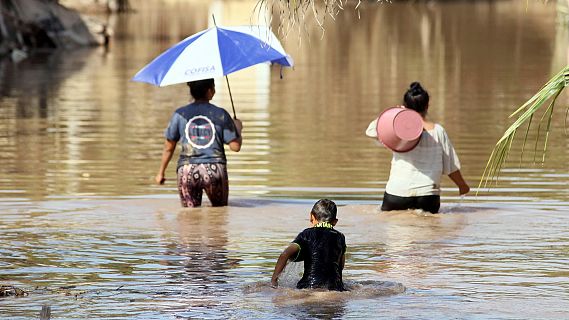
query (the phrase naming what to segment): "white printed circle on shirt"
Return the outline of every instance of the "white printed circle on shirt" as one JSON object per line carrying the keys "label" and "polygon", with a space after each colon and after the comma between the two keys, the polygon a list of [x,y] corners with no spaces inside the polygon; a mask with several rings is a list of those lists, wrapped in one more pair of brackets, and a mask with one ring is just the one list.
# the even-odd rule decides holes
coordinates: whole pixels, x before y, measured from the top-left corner
{"label": "white printed circle on shirt", "polygon": [[204,116],[199,115],[194,117],[190,119],[186,125],[185,132],[186,138],[190,145],[195,148],[200,149],[204,149],[210,147],[213,143],[215,139],[216,130],[214,125],[212,121],[208,118]]}

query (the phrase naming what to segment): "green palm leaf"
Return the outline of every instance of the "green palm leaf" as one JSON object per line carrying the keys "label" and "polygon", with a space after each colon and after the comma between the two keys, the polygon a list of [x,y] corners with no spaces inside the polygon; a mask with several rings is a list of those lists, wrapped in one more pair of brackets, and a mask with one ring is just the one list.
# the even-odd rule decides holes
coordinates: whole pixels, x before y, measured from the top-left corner
{"label": "green palm leaf", "polygon": [[546,128],[545,139],[542,152],[542,164],[545,160],[545,156],[547,149],[547,144],[551,127],[551,121],[556,100],[569,82],[569,66],[566,66],[564,69],[552,78],[532,97],[514,112],[510,116],[510,118],[518,116],[516,120],[506,131],[496,144],[491,154],[481,178],[477,193],[481,187],[485,188],[493,181],[497,182],[500,171],[506,161],[513,142],[515,134],[520,127],[527,124],[522,149],[522,157],[532,121],[536,112],[543,107],[547,106],[545,111],[539,121],[534,150],[534,161],[538,150],[539,140],[542,123],[547,119]]}

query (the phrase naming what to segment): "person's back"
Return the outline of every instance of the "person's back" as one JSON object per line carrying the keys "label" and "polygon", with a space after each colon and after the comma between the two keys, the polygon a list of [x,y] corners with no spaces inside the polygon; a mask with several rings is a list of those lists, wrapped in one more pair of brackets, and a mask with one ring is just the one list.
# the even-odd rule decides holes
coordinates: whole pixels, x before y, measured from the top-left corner
{"label": "person's back", "polygon": [[340,291],[346,291],[342,278],[342,272],[345,262],[346,243],[344,235],[333,228],[339,219],[336,218],[337,208],[333,201],[326,199],[321,199],[313,207],[310,214],[310,220],[312,227],[303,230],[283,252],[279,257],[276,264],[271,281],[273,287],[278,287],[278,278],[289,260],[294,261],[304,261],[304,273],[302,278],[297,284],[298,289],[316,288]]}
{"label": "person's back", "polygon": [[[429,107],[429,95],[418,82],[412,82],[404,97],[404,107],[411,109],[419,113],[423,120],[423,132],[417,147],[405,153],[393,152],[390,174],[385,190],[381,207],[381,211],[420,209],[436,214],[440,208],[440,193],[441,175],[447,175],[459,188],[459,194],[463,195],[469,192],[470,188],[462,176],[458,157],[445,131],[442,126],[426,120],[427,111]],[[378,119],[371,122],[366,131],[366,136],[377,138],[376,128]]]}
{"label": "person's back", "polygon": [[304,261],[304,272],[303,276],[296,286],[300,289],[311,288],[321,288],[330,290],[345,291],[342,279],[342,271],[343,265],[342,258],[346,247],[344,234],[332,228],[332,225],[328,223],[318,223],[316,226],[306,229],[297,236],[293,243],[297,244],[300,248],[298,255],[293,261]]}
{"label": "person's back", "polygon": [[160,167],[155,179],[156,183],[163,184],[165,180],[165,171],[174,153],[176,145],[179,141],[183,144],[176,170],[178,189],[182,207],[196,207],[201,205],[203,191],[205,191],[213,206],[227,206],[229,190],[224,145],[227,144],[232,151],[238,152],[241,148],[242,138],[241,134],[242,124],[240,120],[231,118],[228,112],[210,103],[215,93],[215,87],[214,78],[189,82],[190,93],[195,102],[177,109],[171,118],[165,133],[165,140]]}
{"label": "person's back", "polygon": [[178,167],[188,164],[209,163],[226,163],[226,158],[224,145],[239,137],[233,125],[233,120],[227,111],[208,102],[193,102],[176,110],[174,115],[166,132],[167,139],[182,142],[182,148],[178,162]]}
{"label": "person's back", "polygon": [[392,195],[403,197],[420,196],[439,195],[441,188],[441,176],[450,174],[460,168],[460,163],[457,155],[443,127],[439,124],[435,124],[432,130],[424,130],[419,143],[413,150],[403,153],[393,152],[391,164],[390,176],[386,186],[386,192]]}

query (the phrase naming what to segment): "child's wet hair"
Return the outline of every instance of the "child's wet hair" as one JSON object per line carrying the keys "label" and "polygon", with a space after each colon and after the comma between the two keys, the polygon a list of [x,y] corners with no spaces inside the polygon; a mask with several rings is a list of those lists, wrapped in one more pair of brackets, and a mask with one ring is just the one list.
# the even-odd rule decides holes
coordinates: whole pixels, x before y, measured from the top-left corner
{"label": "child's wet hair", "polygon": [[337,213],[337,207],[335,203],[331,200],[327,199],[321,199],[316,202],[311,211],[311,214],[320,222],[331,222],[336,219]]}

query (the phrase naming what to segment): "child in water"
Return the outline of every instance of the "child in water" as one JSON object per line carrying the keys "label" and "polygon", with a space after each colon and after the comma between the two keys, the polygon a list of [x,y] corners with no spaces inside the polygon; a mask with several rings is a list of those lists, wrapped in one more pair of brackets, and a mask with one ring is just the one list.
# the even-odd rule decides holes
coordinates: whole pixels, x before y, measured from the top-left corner
{"label": "child in water", "polygon": [[283,252],[278,258],[271,281],[272,288],[278,287],[278,278],[289,260],[295,262],[304,261],[304,272],[303,276],[297,284],[297,289],[318,288],[339,291],[346,291],[342,279],[342,271],[344,267],[345,261],[346,244],[344,235],[333,228],[337,222],[337,207],[333,201],[326,199],[320,199],[313,207],[310,213],[310,222],[312,227],[303,230]]}

